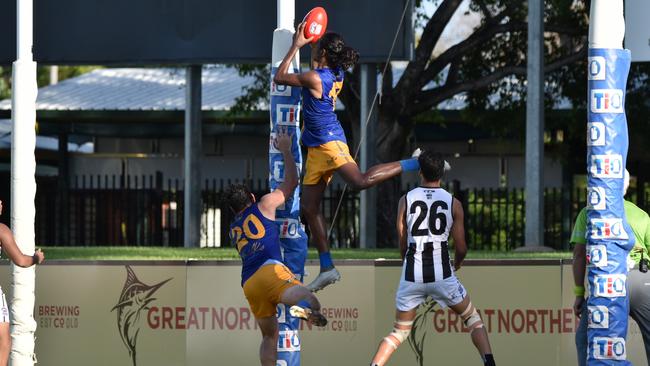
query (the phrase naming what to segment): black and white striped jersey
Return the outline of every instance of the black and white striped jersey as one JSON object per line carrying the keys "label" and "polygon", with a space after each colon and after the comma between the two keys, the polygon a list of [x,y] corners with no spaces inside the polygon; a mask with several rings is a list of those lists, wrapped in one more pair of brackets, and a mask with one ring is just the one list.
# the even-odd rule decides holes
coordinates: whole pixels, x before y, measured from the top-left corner
{"label": "black and white striped jersey", "polygon": [[408,248],[406,252],[403,271],[405,281],[420,283],[425,283],[439,281],[450,277],[453,273],[448,248],[449,233],[453,223],[452,210],[453,199],[452,195],[442,188],[436,188],[418,187],[408,192],[406,196],[406,219],[407,241]]}

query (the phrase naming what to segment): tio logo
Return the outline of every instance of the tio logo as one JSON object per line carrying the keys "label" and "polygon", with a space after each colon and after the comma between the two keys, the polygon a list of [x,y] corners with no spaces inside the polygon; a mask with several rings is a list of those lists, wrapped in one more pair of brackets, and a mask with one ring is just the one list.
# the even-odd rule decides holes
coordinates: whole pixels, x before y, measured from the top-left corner
{"label": "tio logo", "polygon": [[[274,183],[280,183],[284,181],[285,175],[285,166],[283,160],[276,160],[271,163],[272,170],[269,173],[269,179],[273,180],[272,187]],[[297,171],[297,175],[300,176],[301,172],[301,167],[297,162],[295,168]],[[282,159],[278,155],[274,155],[279,159]]]}
{"label": "tio logo", "polygon": [[594,329],[609,329],[609,312],[607,306],[588,306],[588,327]]}
{"label": "tio logo", "polygon": [[592,292],[595,297],[605,297],[609,298],[618,297],[626,297],[626,275],[622,274],[611,274],[609,275],[598,275],[594,276]]}
{"label": "tio logo", "polygon": [[606,131],[605,124],[601,122],[590,122],[587,126],[588,129],[587,134],[587,146],[605,146],[605,137]]}
{"label": "tio logo", "polygon": [[276,312],[276,317],[278,321],[279,324],[287,323],[287,316],[286,318],[287,311],[288,306],[281,303],[277,305]]}
{"label": "tio logo", "polygon": [[586,249],[587,249],[587,261],[588,265],[593,266],[600,268],[608,266],[607,251],[605,245],[588,245]]}
{"label": "tio logo", "polygon": [[299,119],[299,113],[300,109],[298,105],[284,104],[278,104],[276,107],[276,124],[278,125],[293,126],[297,127]]}
{"label": "tio logo", "polygon": [[628,236],[624,228],[623,221],[621,218],[606,218],[602,219],[591,219],[591,238],[594,239],[610,240],[611,239],[628,239]]}
{"label": "tio logo", "polygon": [[278,352],[293,352],[300,351],[300,341],[298,336],[298,332],[295,330],[279,330],[278,344],[277,348]]}
{"label": "tio logo", "polygon": [[605,80],[606,76],[606,62],[604,56],[595,56],[593,57],[588,57],[588,80]]}
{"label": "tio logo", "polygon": [[299,220],[295,219],[287,218],[288,219],[276,220],[280,222],[280,231],[279,236],[283,239],[296,239],[300,238],[300,232],[301,224]]}
{"label": "tio logo", "polygon": [[292,94],[292,90],[291,86],[276,84],[275,82],[271,81],[271,90],[270,95],[273,96],[291,96]]}
{"label": "tio logo", "polygon": [[594,178],[623,178],[623,160],[621,154],[613,154],[609,155],[591,155],[591,161],[590,172]]}
{"label": "tio logo", "polygon": [[269,146],[269,153],[275,153],[280,154],[281,152],[277,147],[275,141],[277,134],[276,132],[272,132],[270,133]]}
{"label": "tio logo", "polygon": [[587,187],[587,203],[588,209],[597,210],[605,210],[607,207],[606,193],[604,187]]}
{"label": "tio logo", "polygon": [[591,92],[591,113],[624,113],[624,100],[623,91],[619,89],[593,89]]}
{"label": "tio logo", "polygon": [[611,338],[607,337],[594,337],[592,341],[593,357],[595,359],[626,360],[626,352],[625,339],[620,337],[615,337]]}
{"label": "tio logo", "polygon": [[272,163],[272,169],[270,173],[270,179],[278,183],[280,183],[284,181],[284,163],[281,159]]}

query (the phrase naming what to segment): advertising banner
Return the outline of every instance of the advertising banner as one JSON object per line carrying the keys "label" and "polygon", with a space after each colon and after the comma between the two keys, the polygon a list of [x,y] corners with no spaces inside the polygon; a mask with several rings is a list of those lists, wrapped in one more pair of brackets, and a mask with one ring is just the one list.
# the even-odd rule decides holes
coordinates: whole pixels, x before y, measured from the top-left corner
{"label": "advertising banner", "polygon": [[[220,266],[217,273],[213,266],[198,265],[190,267],[188,274],[188,309],[207,309],[208,319],[214,311],[224,320],[213,325],[210,321],[205,327],[187,329],[187,365],[205,365],[217,363],[227,365],[254,365],[259,364],[258,350],[261,339],[261,334],[249,309],[240,287],[235,279],[239,274],[240,267],[236,265]],[[300,333],[301,363],[307,365],[342,365],[365,364],[375,341],[373,302],[374,298],[373,275],[372,267],[343,265],[338,269],[348,276],[349,282],[343,287],[336,286],[318,294],[322,307],[322,311],[329,321],[327,327],[319,328],[300,321],[298,329]],[[296,349],[295,339],[281,328],[278,343],[279,349]],[[317,271],[319,267],[310,267],[307,269]],[[354,296],[349,295],[354,291]]]}
{"label": "advertising banner", "polygon": [[[561,335],[574,333],[577,323],[570,306],[562,306],[560,285],[561,277],[559,261],[527,266],[500,265],[484,266],[465,265],[457,274],[466,289],[471,300],[481,315],[487,331],[497,365],[537,365],[541,366],[556,365],[560,347]],[[433,303],[428,303],[417,311],[415,337],[409,338],[408,346],[403,345],[391,360],[395,365],[425,365],[438,364],[475,365],[481,364],[480,356],[472,344],[469,332],[458,315],[449,309],[443,309]],[[377,327],[381,327],[386,335],[392,329],[393,313],[383,308],[384,319],[378,319]],[[389,267],[378,270],[376,281],[385,276],[391,278],[395,288],[399,276],[399,269]],[[386,300],[394,313],[394,302]]]}
{"label": "advertising banner", "polygon": [[176,265],[140,265],[136,263],[117,265],[45,265],[37,267],[36,304],[34,312],[37,323],[36,350],[39,365],[81,366],[94,365],[116,366],[161,365],[185,365],[185,331],[181,325],[187,322],[179,316],[179,309],[185,309],[186,269],[183,261]]}

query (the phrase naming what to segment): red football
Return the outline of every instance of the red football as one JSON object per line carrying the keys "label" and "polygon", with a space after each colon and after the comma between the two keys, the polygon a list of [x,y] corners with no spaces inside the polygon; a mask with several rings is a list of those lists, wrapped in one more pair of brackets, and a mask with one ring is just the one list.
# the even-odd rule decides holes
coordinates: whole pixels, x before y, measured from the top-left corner
{"label": "red football", "polygon": [[309,11],[303,20],[305,23],[304,34],[306,38],[314,37],[312,43],[317,42],[320,37],[325,33],[327,26],[328,19],[327,14],[324,8],[320,7],[316,7]]}

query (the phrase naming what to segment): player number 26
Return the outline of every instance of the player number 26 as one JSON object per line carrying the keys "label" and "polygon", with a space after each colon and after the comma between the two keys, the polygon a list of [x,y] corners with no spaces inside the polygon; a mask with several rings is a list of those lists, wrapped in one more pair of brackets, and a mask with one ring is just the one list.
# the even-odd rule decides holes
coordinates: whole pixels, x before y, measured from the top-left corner
{"label": "player number 26", "polygon": [[[434,235],[440,235],[445,232],[447,224],[447,217],[445,213],[449,208],[447,203],[443,201],[434,201],[429,208],[425,202],[420,200],[413,202],[410,208],[410,214],[415,214],[418,207],[420,210],[419,214],[414,223],[411,229],[411,234],[413,237],[422,236],[427,236],[429,232]],[[421,229],[420,227],[422,223],[426,218],[430,210],[428,224],[428,228]]]}

